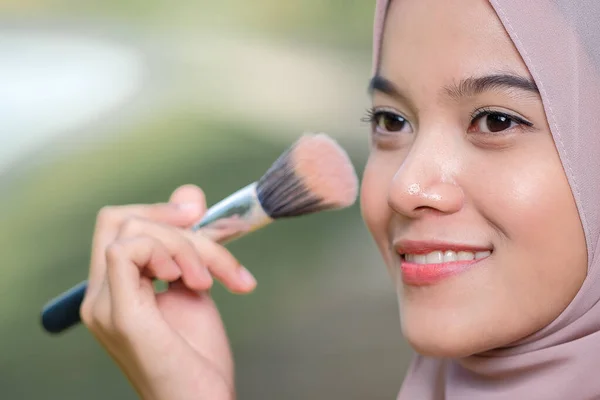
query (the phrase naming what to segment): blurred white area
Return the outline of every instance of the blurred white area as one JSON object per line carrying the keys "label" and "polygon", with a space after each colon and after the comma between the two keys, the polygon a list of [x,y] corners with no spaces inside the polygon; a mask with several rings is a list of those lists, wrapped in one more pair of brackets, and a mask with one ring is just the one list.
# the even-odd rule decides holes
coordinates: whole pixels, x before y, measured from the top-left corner
{"label": "blurred white area", "polygon": [[[208,35],[194,40],[182,40],[169,47],[188,69],[179,76],[187,77],[187,82],[181,82],[181,87],[193,92],[193,100],[197,109],[210,110],[212,114],[235,115],[249,121],[254,121],[273,126],[304,126],[308,129],[338,129],[348,116],[352,117],[350,125],[356,126],[360,116],[355,112],[362,112],[367,99],[366,92],[368,68],[362,60],[357,60],[349,55],[318,48],[270,42],[263,38],[221,35],[217,37]],[[298,132],[285,132],[286,135],[296,136]]]}
{"label": "blurred white area", "polygon": [[41,147],[62,133],[75,129],[99,117],[123,103],[141,87],[144,67],[141,55],[135,50],[114,43],[62,33],[48,32],[0,31],[0,173],[21,156],[34,149]]}
{"label": "blurred white area", "polygon": [[[311,47],[272,42],[265,37],[241,33],[206,31],[192,33],[156,32],[141,40],[143,48],[129,47],[115,39],[111,40],[69,31],[22,29],[13,30],[0,28],[0,176],[15,162],[50,143],[64,143],[81,138],[84,132],[94,132],[93,128],[135,102],[141,121],[179,106],[210,118],[231,118],[274,128],[263,132],[280,132],[270,139],[289,142],[304,131],[324,131],[334,137],[356,138],[357,144],[364,145],[358,122],[367,103],[367,97],[356,96],[365,93],[368,59],[357,59],[352,55]],[[134,114],[128,107],[126,115]]]}

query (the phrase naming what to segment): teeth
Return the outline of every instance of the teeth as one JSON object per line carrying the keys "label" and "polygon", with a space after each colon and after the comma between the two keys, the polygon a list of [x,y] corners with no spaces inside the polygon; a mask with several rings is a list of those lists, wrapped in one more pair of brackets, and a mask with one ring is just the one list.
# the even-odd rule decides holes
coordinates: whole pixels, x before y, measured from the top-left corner
{"label": "teeth", "polygon": [[427,256],[423,255],[414,255],[413,258],[413,262],[417,263],[418,264],[426,264],[427,262]]}
{"label": "teeth", "polygon": [[491,255],[491,251],[475,252],[468,252],[462,251],[456,252],[448,250],[446,251],[434,251],[426,255],[416,254],[405,254],[404,258],[408,263],[423,264],[438,264],[459,261],[467,261],[483,259]]}
{"label": "teeth", "polygon": [[426,260],[428,264],[438,264],[443,262],[443,253],[440,251],[435,251],[426,255]]}
{"label": "teeth", "polygon": [[453,251],[446,251],[444,254],[443,262],[452,262],[457,261],[457,254]]}

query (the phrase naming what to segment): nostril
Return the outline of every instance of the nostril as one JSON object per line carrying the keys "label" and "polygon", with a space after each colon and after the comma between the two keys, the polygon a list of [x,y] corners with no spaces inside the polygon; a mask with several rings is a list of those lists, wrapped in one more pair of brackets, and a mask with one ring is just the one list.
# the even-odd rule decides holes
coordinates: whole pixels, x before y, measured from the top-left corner
{"label": "nostril", "polygon": [[423,216],[424,214],[431,215],[444,215],[448,213],[443,210],[435,207],[434,207],[426,205],[422,206],[419,206],[413,209],[412,212],[415,216],[415,217],[420,216],[418,215]]}

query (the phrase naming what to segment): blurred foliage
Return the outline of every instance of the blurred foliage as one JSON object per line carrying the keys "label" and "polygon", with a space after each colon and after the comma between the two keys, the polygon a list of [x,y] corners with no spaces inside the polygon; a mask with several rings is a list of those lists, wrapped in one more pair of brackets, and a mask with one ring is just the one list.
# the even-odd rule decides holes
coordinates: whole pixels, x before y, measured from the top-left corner
{"label": "blurred foliage", "polygon": [[182,0],[173,2],[168,0],[113,0],[109,1],[91,0],[4,0],[0,10],[5,9],[17,15],[29,15],[76,16],[80,18],[98,19],[103,18],[124,21],[129,25],[141,28],[151,26],[155,29],[160,27],[169,30],[208,30],[225,26],[256,33],[266,34],[290,40],[299,39],[312,42],[354,48],[365,48],[371,45],[372,19],[375,1],[343,0],[308,0],[296,1],[262,0],[255,1],[235,0],[210,1],[204,0]]}
{"label": "blurred foliage", "polygon": [[[8,266],[1,289],[7,301],[2,303],[3,324],[0,328],[1,337],[12,339],[14,344],[3,348],[0,384],[15,399],[38,398],[41,387],[54,398],[80,398],[77,394],[99,385],[103,389],[86,395],[85,399],[102,399],[112,394],[121,399],[134,394],[112,364],[81,327],[57,339],[40,333],[37,316],[44,302],[85,277],[95,214],[102,205],[164,201],[177,185],[193,182],[202,185],[211,204],[259,176],[284,148],[248,131],[265,127],[232,126],[223,121],[208,121],[186,114],[166,114],[118,140],[82,149],[78,154],[21,174],[21,178],[0,201],[4,212],[0,235],[4,259]],[[324,327],[312,314],[338,312],[340,298],[330,291],[343,283],[330,282],[332,278],[352,274],[364,275],[370,266],[364,265],[365,251],[371,247],[355,205],[350,209],[281,222],[231,244],[230,249],[258,276],[259,288],[252,296],[232,296],[219,286],[214,291],[237,355],[242,398],[272,398],[274,391],[287,388],[278,384],[250,389],[256,379],[252,364],[268,357],[284,357],[262,368],[266,377],[285,367],[286,358],[294,359],[295,353],[279,331],[294,328],[307,329],[296,341],[301,344]],[[329,393],[331,388],[304,387],[301,380],[287,385],[297,393]],[[380,329],[375,326],[354,327],[354,332],[335,333],[350,338]],[[374,368],[364,368],[365,375],[358,380],[373,393],[368,372]],[[353,154],[353,161],[359,168],[364,162],[364,155]],[[389,382],[378,390],[388,395],[395,387]],[[353,350],[342,351],[327,347],[333,354],[350,356]],[[299,371],[306,378],[320,370],[313,368]],[[391,295],[383,314],[394,309],[394,299]],[[390,354],[390,348],[376,349],[375,354]],[[34,378],[37,385],[23,385],[23,380]],[[312,351],[315,360],[322,359],[316,346]],[[266,346],[258,355],[253,353],[257,345]],[[296,326],[304,318],[310,325]],[[284,348],[273,347],[278,338]],[[340,324],[330,320],[331,329]],[[360,295],[347,301],[361,301]],[[400,360],[386,361],[398,366]],[[363,361],[371,358],[360,355]]]}
{"label": "blurred foliage", "polygon": [[[134,393],[110,359],[81,326],[57,338],[44,334],[39,325],[39,311],[46,301],[86,277],[91,239],[97,210],[107,204],[164,202],[178,185],[195,182],[205,190],[209,205],[259,177],[289,143],[272,140],[282,126],[224,114],[207,114],[194,109],[194,105],[167,99],[158,111],[145,113],[133,123],[116,123],[94,135],[74,131],[23,160],[0,180],[0,250],[4,265],[0,288],[3,298],[0,307],[1,325],[0,398],[9,400],[52,399],[134,399]],[[249,296],[233,296],[218,286],[214,293],[222,313],[235,350],[240,399],[306,399],[310,398],[387,399],[395,397],[408,357],[399,332],[395,295],[379,257],[361,219],[358,204],[349,209],[280,222],[231,244],[229,248],[259,279],[258,291]],[[334,57],[344,59],[350,51],[369,57],[374,2],[336,0],[261,1],[141,1],[3,0],[0,10],[23,21],[47,20],[85,22],[91,20],[126,26],[153,36],[157,32],[177,32],[178,38],[203,32],[227,30],[259,34],[276,41],[328,48]],[[366,160],[367,148],[354,145],[362,139],[345,142],[359,174]],[[289,124],[290,131],[300,131],[306,127]],[[365,76],[356,76],[356,81],[367,81]]]}

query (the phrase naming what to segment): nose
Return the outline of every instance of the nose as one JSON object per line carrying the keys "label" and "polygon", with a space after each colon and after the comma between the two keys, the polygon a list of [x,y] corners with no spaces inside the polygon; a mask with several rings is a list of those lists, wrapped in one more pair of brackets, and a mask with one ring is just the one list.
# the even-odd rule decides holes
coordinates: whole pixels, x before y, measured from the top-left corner
{"label": "nose", "polygon": [[455,176],[456,172],[455,159],[447,152],[433,154],[430,150],[421,152],[410,152],[394,176],[390,185],[388,193],[388,204],[396,212],[406,217],[417,218],[421,215],[432,213],[452,214],[461,210],[464,203],[464,192],[456,182]]}

